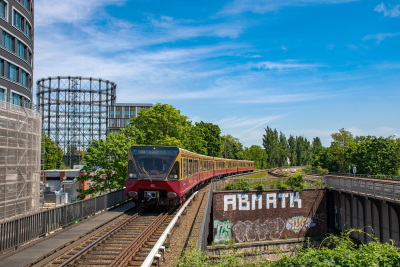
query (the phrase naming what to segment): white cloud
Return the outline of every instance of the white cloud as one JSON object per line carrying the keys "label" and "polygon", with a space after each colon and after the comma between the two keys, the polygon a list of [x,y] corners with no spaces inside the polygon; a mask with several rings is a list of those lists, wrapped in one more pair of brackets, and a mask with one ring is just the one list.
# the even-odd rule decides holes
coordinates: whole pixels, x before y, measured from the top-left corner
{"label": "white cloud", "polygon": [[356,1],[358,0],[234,0],[234,1],[226,5],[220,13],[222,15],[234,15],[247,12],[262,14],[269,12],[273,12],[285,7],[290,6],[303,6],[325,4],[336,4]]}
{"label": "white cloud", "polygon": [[363,40],[365,40],[376,39],[378,44],[380,44],[381,41],[388,37],[394,37],[400,35],[400,31],[399,33],[381,33],[368,35],[363,38]]}
{"label": "white cloud", "polygon": [[302,68],[313,68],[320,67],[323,65],[315,64],[309,64],[295,63],[294,61],[288,60],[288,61],[281,63],[283,62],[275,62],[267,61],[256,63],[255,64],[256,67],[260,69],[277,70],[289,69]]}
{"label": "white cloud", "polygon": [[382,4],[377,5],[374,10],[380,13],[381,12],[383,12],[385,17],[387,16],[390,17],[396,17],[400,16],[400,5],[397,5],[392,8],[393,9],[385,8],[387,7],[383,4],[385,3],[380,3]]}
{"label": "white cloud", "polygon": [[112,5],[123,5],[127,0],[67,0],[69,1],[61,0],[35,0],[35,26],[47,25],[53,23],[64,23],[62,22],[71,23],[76,23],[82,21],[87,21],[92,20],[97,17],[98,19],[100,15],[104,15],[102,12],[102,7]]}
{"label": "white cloud", "polygon": [[281,49],[287,51],[287,48],[284,46],[280,47],[283,48]]}
{"label": "white cloud", "polygon": [[266,116],[268,117],[258,118],[251,118],[245,117],[239,118],[235,117],[231,117],[219,120],[215,122],[218,125],[222,128],[228,128],[249,127],[254,127],[250,129],[250,130],[260,126],[267,123],[271,121],[283,117],[281,116]]}

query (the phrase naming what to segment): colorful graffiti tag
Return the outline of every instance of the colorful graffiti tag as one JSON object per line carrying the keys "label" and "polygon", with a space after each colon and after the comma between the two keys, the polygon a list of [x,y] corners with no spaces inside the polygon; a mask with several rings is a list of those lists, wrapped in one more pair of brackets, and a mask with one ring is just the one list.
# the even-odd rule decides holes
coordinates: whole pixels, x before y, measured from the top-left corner
{"label": "colorful graffiti tag", "polygon": [[214,233],[215,233],[214,237],[214,241],[216,244],[220,243],[224,243],[227,241],[232,240],[232,229],[233,223],[232,223],[228,220],[223,221],[215,220],[213,225],[214,227]]}

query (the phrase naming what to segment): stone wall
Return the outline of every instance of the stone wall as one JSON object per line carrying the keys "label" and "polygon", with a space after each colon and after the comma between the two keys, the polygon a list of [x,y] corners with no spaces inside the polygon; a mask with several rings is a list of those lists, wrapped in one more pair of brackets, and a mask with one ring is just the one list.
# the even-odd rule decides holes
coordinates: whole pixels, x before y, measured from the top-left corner
{"label": "stone wall", "polygon": [[235,242],[258,241],[294,238],[324,234],[327,232],[327,206],[326,193],[325,189],[305,189],[300,192],[294,192],[291,190],[271,190],[259,191],[255,190],[245,191],[221,191],[213,193],[213,235],[215,244],[223,243],[234,238]]}

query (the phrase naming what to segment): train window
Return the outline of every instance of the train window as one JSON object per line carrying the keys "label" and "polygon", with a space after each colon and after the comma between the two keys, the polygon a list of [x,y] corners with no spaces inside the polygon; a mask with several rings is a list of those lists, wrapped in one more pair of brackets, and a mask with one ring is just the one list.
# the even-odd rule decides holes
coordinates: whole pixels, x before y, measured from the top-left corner
{"label": "train window", "polygon": [[188,177],[191,177],[193,173],[193,164],[192,159],[187,160],[189,161],[188,168]]}
{"label": "train window", "polygon": [[182,166],[183,170],[183,179],[186,179],[187,177],[187,158],[183,158],[183,168]]}

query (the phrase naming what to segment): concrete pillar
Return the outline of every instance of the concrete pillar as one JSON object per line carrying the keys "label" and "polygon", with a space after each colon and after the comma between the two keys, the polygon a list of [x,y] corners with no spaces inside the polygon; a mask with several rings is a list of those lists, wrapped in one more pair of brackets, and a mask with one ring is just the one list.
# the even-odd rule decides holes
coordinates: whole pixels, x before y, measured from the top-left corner
{"label": "concrete pillar", "polygon": [[391,210],[390,213],[390,218],[391,222],[390,226],[391,228],[390,232],[392,233],[391,238],[392,239],[396,241],[396,246],[400,246],[399,244],[400,240],[400,231],[399,227],[400,217],[400,205],[391,202],[387,202],[387,203]]}
{"label": "concrete pillar", "polygon": [[374,235],[378,238],[380,242],[383,242],[383,233],[382,222],[383,218],[382,213],[382,201],[375,199],[370,198],[371,205],[372,223],[374,231]]}
{"label": "concrete pillar", "polygon": [[362,229],[364,233],[359,235],[359,239],[365,242],[367,241],[367,236],[365,232],[366,230],[366,201],[365,197],[358,196],[354,196],[355,199],[357,199],[358,205],[358,227]]}

